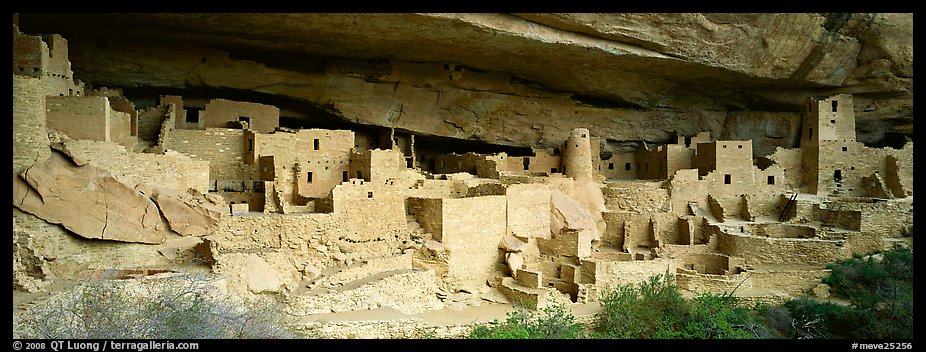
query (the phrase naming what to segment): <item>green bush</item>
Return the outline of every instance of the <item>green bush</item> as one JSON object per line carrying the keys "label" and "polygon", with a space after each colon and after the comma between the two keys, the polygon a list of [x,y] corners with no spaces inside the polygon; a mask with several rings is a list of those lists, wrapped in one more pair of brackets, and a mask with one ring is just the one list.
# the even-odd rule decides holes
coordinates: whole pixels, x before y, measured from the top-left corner
{"label": "green bush", "polygon": [[913,338],[913,254],[911,249],[900,247],[881,253],[882,261],[875,260],[873,256],[865,258],[857,256],[836,264],[828,265],[833,272],[822,281],[831,286],[830,290],[834,296],[848,300],[851,305],[846,306],[825,302],[818,302],[807,299],[799,299],[788,302],[786,305],[795,319],[795,328],[792,333],[797,337],[826,338],[869,338],[878,339]]}
{"label": "green bush", "polygon": [[508,313],[505,322],[494,321],[491,326],[478,326],[471,331],[469,337],[473,339],[572,339],[584,337],[584,327],[576,321],[575,318],[561,302],[549,305],[538,312],[532,304],[523,302],[516,302],[514,311]]}
{"label": "green bush", "polygon": [[145,285],[128,285],[124,280],[108,280],[102,279],[87,281],[30,309],[23,314],[21,332],[24,338],[57,339],[106,339],[117,338],[196,339],[219,338],[293,338],[297,336],[292,321],[284,320],[271,304],[242,303],[212,289],[205,276],[194,274],[181,274],[173,277],[155,280],[145,280]]}
{"label": "green bush", "polygon": [[731,295],[720,295],[708,293],[701,294],[689,301],[683,297],[671,274],[658,274],[637,285],[622,285],[604,290],[600,299],[603,310],[599,314],[599,324],[596,336],[606,338],[630,338],[637,339],[660,338],[751,338],[760,337],[758,330],[765,330],[755,320],[748,309],[739,305],[737,298]]}

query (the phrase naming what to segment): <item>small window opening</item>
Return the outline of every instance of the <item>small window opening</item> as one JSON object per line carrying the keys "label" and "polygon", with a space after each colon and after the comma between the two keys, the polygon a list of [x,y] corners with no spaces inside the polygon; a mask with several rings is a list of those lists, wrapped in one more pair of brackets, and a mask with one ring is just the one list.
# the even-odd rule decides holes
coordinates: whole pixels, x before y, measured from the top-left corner
{"label": "small window opening", "polygon": [[253,152],[254,148],[254,140],[252,139],[248,139],[248,150],[249,152]]}
{"label": "small window opening", "polygon": [[368,192],[367,194],[368,198],[373,198],[373,192]]}
{"label": "small window opening", "polygon": [[581,134],[581,138],[586,138],[587,137],[586,134]]}
{"label": "small window opening", "polygon": [[832,119],[834,120],[830,120],[831,124],[835,124],[836,120]]}
{"label": "small window opening", "polygon": [[842,177],[841,172],[841,170],[834,170],[834,181],[837,182],[841,182]]}
{"label": "small window opening", "polygon": [[448,70],[450,69],[449,64],[446,64],[446,63],[442,65],[442,69],[444,70]]}
{"label": "small window opening", "polygon": [[611,170],[615,169],[614,168],[614,163],[609,163],[608,165],[608,169]]}
{"label": "small window opening", "polygon": [[767,180],[768,185],[773,185],[775,184],[775,180],[774,176],[769,176],[768,175]]}
{"label": "small window opening", "polygon": [[738,149],[742,149],[744,147],[742,145],[738,145]]}
{"label": "small window opening", "polygon": [[842,148],[842,152],[843,150],[844,152],[847,151],[847,147],[843,146]]}
{"label": "small window opening", "polygon": [[625,169],[626,171],[630,171],[631,169],[631,163],[625,163]]}
{"label": "small window opening", "polygon": [[838,101],[834,100],[833,102],[832,100],[832,112],[837,112],[838,105]]}
{"label": "small window opening", "polygon": [[723,148],[727,148],[727,145],[723,145]]}
{"label": "small window opening", "polygon": [[732,182],[732,180],[731,175],[727,174],[724,177],[724,184],[731,184]]}
{"label": "small window opening", "polygon": [[808,140],[812,140],[813,138],[813,128],[809,128],[808,131]]}
{"label": "small window opening", "polygon": [[553,155],[559,155],[560,153],[560,147],[559,149],[558,147],[553,149]]}
{"label": "small window opening", "polygon": [[188,123],[199,123],[199,114],[200,110],[195,108],[189,108],[187,109],[186,110],[186,116],[185,121]]}
{"label": "small window opening", "polygon": [[312,183],[313,181],[313,172],[307,172],[307,183]]}
{"label": "small window opening", "polygon": [[314,151],[315,150],[319,150],[319,148],[320,144],[319,139],[314,139],[313,144]]}
{"label": "small window opening", "polygon": [[557,168],[551,168],[550,174],[551,173],[555,173],[557,172]]}
{"label": "small window opening", "polygon": [[347,182],[348,180],[348,171],[342,171],[342,182]]}
{"label": "small window opening", "polygon": [[523,160],[523,168],[525,171],[529,170],[530,162],[530,158],[528,157],[524,157]]}

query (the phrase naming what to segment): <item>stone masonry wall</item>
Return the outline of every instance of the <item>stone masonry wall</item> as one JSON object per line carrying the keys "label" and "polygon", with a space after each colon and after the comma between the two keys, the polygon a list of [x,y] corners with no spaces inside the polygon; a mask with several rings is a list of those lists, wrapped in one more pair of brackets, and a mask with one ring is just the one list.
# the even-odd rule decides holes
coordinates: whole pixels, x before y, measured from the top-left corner
{"label": "stone masonry wall", "polygon": [[107,98],[98,96],[74,97],[59,97],[51,96],[46,98],[47,118],[47,126],[65,134],[74,139],[87,139],[101,141],[111,141],[110,134],[109,106]]}
{"label": "stone masonry wall", "polygon": [[448,275],[455,279],[465,282],[484,282],[487,276],[495,270],[496,264],[501,262],[498,246],[499,242],[506,233],[506,196],[485,196],[468,198],[450,199],[444,199],[442,205],[443,216],[441,241],[450,251]]}
{"label": "stone masonry wall", "polygon": [[164,154],[135,153],[127,151],[125,147],[109,142],[82,140],[72,140],[65,143],[69,151],[75,155],[87,160],[89,164],[109,171],[114,178],[132,187],[140,183],[145,183],[156,186],[184,190],[191,188],[203,193],[209,192],[209,163],[174,152]]}
{"label": "stone masonry wall", "polygon": [[507,204],[507,233],[513,235],[524,238],[538,237],[545,238],[550,238],[551,192],[549,186],[542,184],[514,184],[508,186],[506,194]]}
{"label": "stone masonry wall", "polygon": [[168,105],[160,105],[140,110],[138,116],[138,137],[140,140],[152,142],[157,142],[163,122],[167,117]]}
{"label": "stone masonry wall", "polygon": [[50,155],[49,142],[46,129],[45,94],[41,79],[17,75],[13,75],[13,99],[12,103],[13,113],[13,173],[21,171],[33,163],[47,159]]}
{"label": "stone masonry wall", "polygon": [[799,265],[823,265],[836,262],[850,257],[851,253],[849,249],[842,246],[840,242],[832,240],[776,238],[721,233],[717,235],[719,252],[732,256],[744,258],[747,264],[776,264]]}
{"label": "stone masonry wall", "polygon": [[397,189],[389,185],[377,185],[361,180],[355,179],[337,186],[332,190],[334,213],[342,226],[341,231],[342,238],[359,242],[375,240],[395,236],[397,232],[401,232],[407,229],[405,205],[404,199]]}
{"label": "stone masonry wall", "polygon": [[217,129],[195,130],[175,129],[170,132],[169,137],[166,142],[165,149],[178,151],[192,157],[208,161],[210,172],[209,179],[216,180],[251,180],[258,179],[256,164],[244,164],[243,143],[244,130],[236,129]]}
{"label": "stone masonry wall", "polygon": [[246,102],[240,102],[223,99],[213,99],[205,105],[205,109],[201,113],[201,119],[205,128],[228,128],[230,122],[237,122],[240,118],[245,117],[249,119],[249,128],[260,133],[272,133],[279,125],[279,109],[275,106]]}

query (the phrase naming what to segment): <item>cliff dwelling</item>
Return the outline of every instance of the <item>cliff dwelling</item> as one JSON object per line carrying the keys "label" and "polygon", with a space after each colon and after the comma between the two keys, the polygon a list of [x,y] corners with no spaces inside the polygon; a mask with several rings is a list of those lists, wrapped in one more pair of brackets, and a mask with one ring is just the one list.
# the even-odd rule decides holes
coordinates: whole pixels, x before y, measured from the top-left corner
{"label": "cliff dwelling", "polygon": [[[441,323],[434,316],[523,300],[542,308],[549,304],[594,305],[604,287],[642,281],[655,274],[671,273],[685,292],[732,292],[746,300],[773,301],[799,296],[818,286],[828,263],[912,243],[913,205],[912,77],[912,31],[909,37],[909,57],[874,58],[875,39],[814,42],[811,46],[852,62],[785,62],[770,50],[757,66],[708,58],[679,47],[669,56],[653,45],[609,44],[585,34],[548,48],[494,23],[547,23],[536,35],[557,35],[556,23],[588,23],[579,15],[371,15],[362,30],[374,32],[393,16],[423,22],[435,35],[458,40],[464,35],[444,28],[449,23],[470,23],[476,30],[454,50],[412,50],[402,56],[396,48],[414,43],[385,34],[381,41],[366,38],[354,49],[334,27],[347,19],[308,13],[308,27],[287,27],[292,18],[280,15],[211,14],[195,20],[186,14],[92,15],[13,14],[13,292],[47,292],[57,283],[110,275],[135,281],[190,269],[219,276],[225,290],[243,298],[272,297],[307,330],[324,331],[330,337],[419,337],[423,327],[442,326],[441,336],[455,337],[468,322]],[[254,34],[267,42],[248,43],[241,28],[272,23],[296,37],[316,29],[323,34],[286,48],[273,41],[273,28]],[[581,62],[544,68],[525,61],[537,53],[562,49]],[[381,322],[332,318],[340,314],[387,311],[405,324],[404,330]],[[521,46],[514,59],[494,59],[466,49],[484,39],[490,49]],[[601,84],[580,67],[598,59],[606,56]],[[766,42],[784,46],[791,34],[763,32]],[[777,21],[798,29],[797,18],[766,15],[754,21]],[[227,24],[220,36],[201,33],[217,20]],[[632,56],[645,57],[652,65],[631,66]],[[808,28],[844,37],[818,23]],[[866,75],[876,69],[886,83]]]}

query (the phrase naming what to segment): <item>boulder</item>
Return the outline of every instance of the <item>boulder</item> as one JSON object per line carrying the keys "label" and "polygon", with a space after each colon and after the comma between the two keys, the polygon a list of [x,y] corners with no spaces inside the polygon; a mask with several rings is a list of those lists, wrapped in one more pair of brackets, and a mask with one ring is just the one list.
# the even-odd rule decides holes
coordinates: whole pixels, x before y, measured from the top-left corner
{"label": "boulder", "polygon": [[38,163],[27,169],[20,175],[14,175],[13,196],[13,205],[51,223],[60,224],[72,232],[84,238],[155,244],[163,243],[172,233],[167,223],[163,220],[156,204],[147,196],[115,179],[105,170],[89,165],[77,166],[62,153],[55,151],[47,161]]}
{"label": "boulder", "polygon": [[284,284],[280,272],[274,268],[258,255],[252,253],[248,256],[247,263],[247,272],[248,288],[252,293],[275,292],[280,292]]}
{"label": "boulder", "polygon": [[203,194],[191,188],[185,192],[171,189],[161,188],[145,184],[139,184],[135,189],[153,198],[169,224],[171,230],[182,235],[203,236],[211,234],[218,226],[218,222],[226,211],[227,206],[223,199],[214,195]]}

